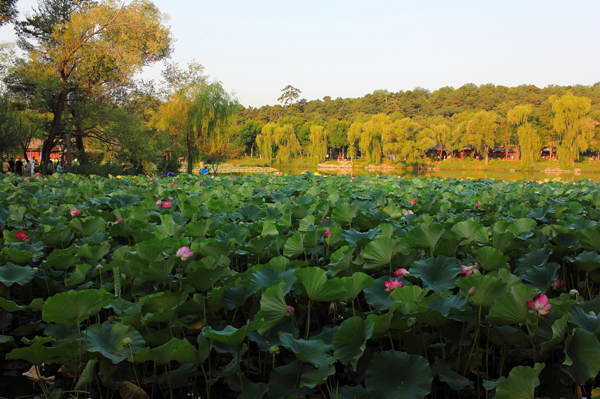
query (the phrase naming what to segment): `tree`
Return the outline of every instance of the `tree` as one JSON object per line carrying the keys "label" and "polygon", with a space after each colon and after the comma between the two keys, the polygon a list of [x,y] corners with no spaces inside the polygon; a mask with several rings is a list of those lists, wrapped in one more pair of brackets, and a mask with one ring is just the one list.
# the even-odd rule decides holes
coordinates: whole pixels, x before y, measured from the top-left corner
{"label": "tree", "polygon": [[16,4],[17,0],[0,0],[0,25],[10,21],[15,17],[17,13]]}
{"label": "tree", "polygon": [[226,130],[238,106],[237,101],[225,91],[221,83],[215,82],[210,84],[202,85],[194,91],[191,104],[189,118],[192,135],[190,141],[196,151],[188,151],[193,156],[188,159],[188,173],[192,173],[194,159],[193,155],[197,152],[201,159],[212,166],[214,171],[216,166],[228,157],[235,157],[234,147],[226,134]]}
{"label": "tree", "polygon": [[[163,25],[161,12],[147,0],[135,0],[127,4],[120,4],[113,0],[105,0],[101,2],[54,0],[44,0],[34,16],[18,25],[19,44],[28,51],[29,59],[20,65],[20,73],[28,80],[50,87],[52,94],[50,109],[53,119],[42,148],[43,157],[42,166],[47,164],[51,150],[65,133],[65,142],[68,149],[71,144],[70,130],[64,131],[64,116],[73,93],[79,92],[88,97],[99,97],[127,84],[136,72],[149,63],[160,60],[168,55],[170,43],[169,30]],[[42,14],[46,9],[55,13],[50,16]]]}
{"label": "tree", "polygon": [[291,106],[298,98],[302,92],[302,91],[296,88],[291,85],[288,85],[282,89],[282,95],[278,98],[278,102],[282,103],[285,106]]}
{"label": "tree", "polygon": [[550,98],[554,115],[553,122],[554,129],[558,134],[558,155],[561,167],[573,167],[575,162],[579,157],[579,153],[587,148],[585,131],[589,128],[590,124],[586,122],[586,116],[589,112],[591,107],[591,99],[586,97],[579,97],[575,96],[571,93],[567,93],[559,98],[555,95]]}
{"label": "tree", "polygon": [[249,120],[238,130],[236,134],[238,142],[244,149],[244,153],[249,155],[250,157],[254,157],[254,148],[255,150],[257,136],[261,133],[262,125],[258,122],[253,120]]}
{"label": "tree", "polygon": [[273,132],[273,140],[277,147],[277,153],[276,158],[279,164],[283,164],[288,162],[292,159],[301,154],[302,148],[298,140],[292,124],[285,124],[285,125],[276,127]]}
{"label": "tree", "polygon": [[486,165],[489,163],[489,151],[495,144],[496,135],[499,125],[499,117],[494,111],[479,111],[468,121],[466,128],[466,137],[464,138],[465,144],[470,144],[475,146],[478,150],[484,156]]}
{"label": "tree", "polygon": [[256,142],[258,150],[260,157],[265,159],[269,164],[273,158],[274,149],[275,145],[274,140],[274,132],[278,124],[272,123],[268,123],[262,126],[261,132],[256,138]]}
{"label": "tree", "polygon": [[323,126],[315,125],[310,126],[310,146],[309,150],[311,157],[315,163],[321,162],[325,159],[327,155],[328,141],[328,134]]}
{"label": "tree", "polygon": [[532,112],[533,108],[531,105],[518,105],[511,109],[507,115],[508,120],[512,125],[517,127],[517,133],[519,144],[522,164],[526,169],[531,169],[539,158],[541,141],[537,131],[529,122],[529,118]]}

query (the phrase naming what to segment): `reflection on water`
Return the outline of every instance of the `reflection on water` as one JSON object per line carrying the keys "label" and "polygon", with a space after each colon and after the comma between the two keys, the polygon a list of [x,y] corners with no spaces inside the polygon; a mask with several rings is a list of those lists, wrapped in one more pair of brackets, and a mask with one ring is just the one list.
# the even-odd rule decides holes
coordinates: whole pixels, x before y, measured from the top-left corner
{"label": "reflection on water", "polygon": [[438,177],[443,178],[476,179],[515,180],[540,181],[546,181],[550,180],[561,181],[572,181],[589,179],[595,181],[600,182],[600,172],[589,172],[583,171],[577,174],[571,173],[546,173],[542,171],[529,172],[521,171],[495,171],[473,170],[437,170],[433,171],[429,170],[424,171],[404,170],[397,169],[382,171],[370,171],[363,168],[329,169],[320,170],[316,167],[312,166],[296,166],[292,167],[280,167],[279,169],[285,174],[291,175],[304,173],[304,171],[308,171],[325,175],[363,175],[372,176],[385,174],[389,175],[407,177]]}

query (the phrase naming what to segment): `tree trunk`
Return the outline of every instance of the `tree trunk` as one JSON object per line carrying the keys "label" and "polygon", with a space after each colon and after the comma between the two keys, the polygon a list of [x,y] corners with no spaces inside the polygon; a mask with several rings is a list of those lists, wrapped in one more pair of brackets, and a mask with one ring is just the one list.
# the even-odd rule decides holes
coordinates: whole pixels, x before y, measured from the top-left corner
{"label": "tree trunk", "polygon": [[[74,137],[76,137],[76,144],[78,153],[78,157],[80,164],[87,164],[89,163],[87,155],[85,151],[85,148],[82,135],[78,133],[78,134]],[[80,129],[81,128],[76,128],[79,133]]]}
{"label": "tree trunk", "polygon": [[47,167],[50,157],[51,152],[56,143],[57,138],[61,132],[62,119],[67,99],[68,90],[64,89],[59,93],[58,98],[53,110],[53,119],[48,137],[44,141],[42,148],[41,169],[42,173],[47,173]]}
{"label": "tree trunk", "polygon": [[486,167],[489,163],[489,150],[487,146],[485,147],[484,148],[485,163]]}

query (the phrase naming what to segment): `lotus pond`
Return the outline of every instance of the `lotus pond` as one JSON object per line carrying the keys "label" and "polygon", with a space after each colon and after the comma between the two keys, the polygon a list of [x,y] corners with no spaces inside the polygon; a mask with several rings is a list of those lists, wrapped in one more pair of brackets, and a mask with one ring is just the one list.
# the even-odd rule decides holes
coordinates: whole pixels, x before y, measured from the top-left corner
{"label": "lotus pond", "polygon": [[600,185],[591,181],[542,183],[384,177],[322,177],[306,174],[286,177],[260,176],[206,179],[182,176],[173,178],[111,178],[66,176],[28,179],[5,177],[0,181],[0,227],[3,231],[0,256],[0,396],[64,398],[403,398],[576,398],[591,395],[600,367],[600,298]]}

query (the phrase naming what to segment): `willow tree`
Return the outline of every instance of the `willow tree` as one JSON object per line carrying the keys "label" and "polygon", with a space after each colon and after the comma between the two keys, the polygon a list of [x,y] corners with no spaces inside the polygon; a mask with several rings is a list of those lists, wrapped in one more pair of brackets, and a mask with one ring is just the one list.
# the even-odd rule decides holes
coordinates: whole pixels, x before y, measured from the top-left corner
{"label": "willow tree", "polygon": [[188,173],[192,173],[196,153],[205,162],[212,165],[213,169],[227,158],[237,155],[226,131],[238,106],[237,101],[225,91],[220,82],[202,85],[193,92],[189,113],[189,122],[192,128],[188,130],[190,137],[186,137],[186,145],[190,148],[187,168]]}
{"label": "willow tree", "polygon": [[363,123],[359,122],[355,122],[350,125],[347,133],[348,145],[348,155],[351,159],[356,158],[358,154],[357,147],[357,143],[361,137],[364,131],[363,127]]}
{"label": "willow tree", "polygon": [[328,136],[327,132],[323,126],[315,125],[310,126],[310,144],[309,151],[314,162],[318,163],[326,159],[328,146]]}
{"label": "willow tree", "polygon": [[264,125],[263,124],[260,134],[257,135],[256,139],[256,143],[259,154],[261,159],[265,158],[264,159],[270,163],[272,161],[275,143],[274,142],[274,132],[278,125],[274,123],[268,123]]}
{"label": "willow tree", "polygon": [[276,127],[273,133],[273,137],[277,147],[277,152],[276,158],[279,164],[287,163],[294,158],[301,154],[302,148],[296,136],[294,128],[292,124],[285,124],[285,125]]}
{"label": "willow tree", "polygon": [[[51,150],[58,142],[63,132],[65,110],[72,94],[76,91],[81,95],[92,97],[100,97],[129,83],[135,74],[148,64],[163,59],[170,53],[170,36],[169,29],[163,25],[163,17],[159,10],[148,0],[134,0],[126,4],[112,0],[94,1],[73,1],[68,10],[70,15],[44,31],[45,27],[21,27],[19,40],[26,41],[32,38],[31,32],[39,30],[39,34],[23,48],[27,50],[28,59],[16,67],[20,73],[35,84],[44,84],[53,100],[49,111],[54,115],[42,147],[43,166],[47,165]],[[66,145],[70,145],[70,137],[65,137]]]}
{"label": "willow tree", "polygon": [[590,124],[586,116],[589,112],[591,107],[591,99],[586,97],[579,97],[575,96],[571,93],[567,93],[561,97],[552,96],[550,99],[554,115],[553,122],[553,126],[558,136],[558,150],[557,154],[562,168],[573,167],[575,162],[579,157],[580,151],[587,149],[586,134],[589,129]]}
{"label": "willow tree", "polygon": [[522,164],[525,168],[530,169],[534,166],[535,162],[539,159],[541,142],[538,132],[528,121],[533,109],[531,105],[517,105],[508,112],[507,116],[508,122],[517,127],[517,134],[518,138]]}
{"label": "willow tree", "polygon": [[470,144],[477,148],[480,153],[484,155],[486,166],[489,161],[489,150],[496,144],[496,134],[499,127],[499,118],[498,114],[492,111],[479,111],[473,115],[466,125],[466,136],[463,141],[467,144]]}

